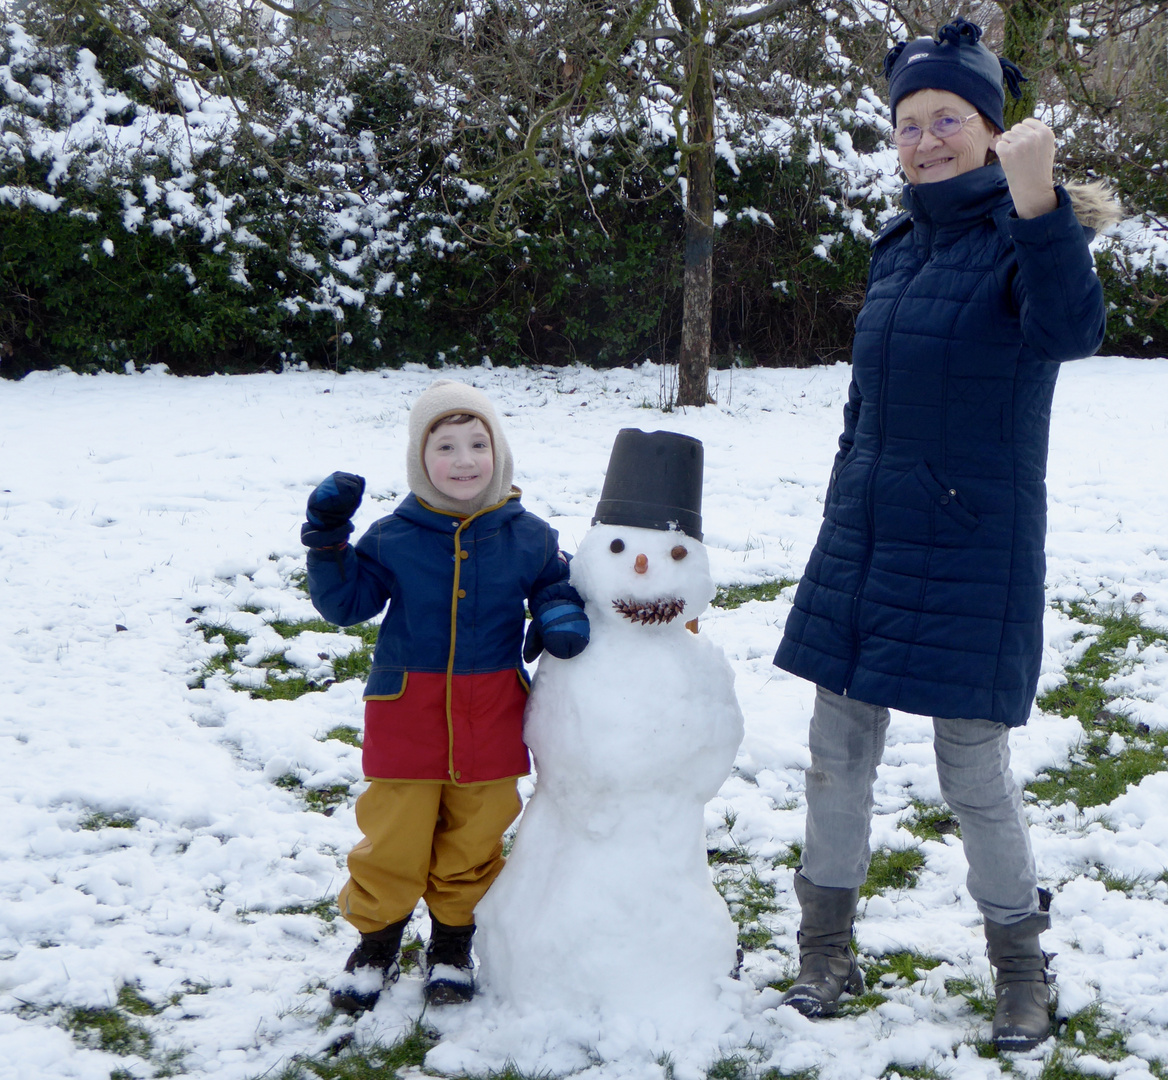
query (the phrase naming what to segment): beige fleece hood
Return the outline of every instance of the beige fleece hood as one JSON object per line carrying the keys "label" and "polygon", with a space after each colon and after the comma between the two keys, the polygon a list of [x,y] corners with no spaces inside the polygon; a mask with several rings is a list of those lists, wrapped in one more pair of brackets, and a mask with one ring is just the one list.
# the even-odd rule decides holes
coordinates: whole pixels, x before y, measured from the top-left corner
{"label": "beige fleece hood", "polygon": [[[407,480],[411,491],[426,504],[443,511],[468,516],[504,500],[511,491],[513,468],[511,452],[492,403],[481,391],[469,385],[452,380],[442,379],[433,383],[418,397],[409,414],[407,459]],[[423,455],[427,436],[434,424],[442,418],[461,414],[471,414],[481,420],[490,434],[494,460],[494,471],[488,487],[473,501],[456,500],[442,494],[432,483],[425,467]]]}

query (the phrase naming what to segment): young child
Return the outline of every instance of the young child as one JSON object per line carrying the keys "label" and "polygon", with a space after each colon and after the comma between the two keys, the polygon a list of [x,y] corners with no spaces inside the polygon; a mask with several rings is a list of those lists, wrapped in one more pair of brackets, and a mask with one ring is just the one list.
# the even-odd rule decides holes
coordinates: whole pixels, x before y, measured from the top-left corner
{"label": "young child", "polygon": [[307,548],[309,594],[322,617],[343,626],[374,618],[390,602],[380,629],[366,691],[363,768],[370,787],[356,800],[356,818],[363,837],[348,856],[349,879],[338,896],[341,913],[362,935],[330,997],[334,1007],[354,1012],[372,1007],[384,987],[396,980],[402,934],[419,899],[425,899],[432,921],[425,963],[425,998],[434,1005],[466,1001],[474,994],[470,949],[476,905],[503,866],[502,835],[521,810],[516,780],[531,767],[521,728],[528,684],[521,662],[526,601],[534,615],[527,656],[541,644],[556,657],[569,658],[583,650],[590,632],[581,600],[568,583],[568,558],[558,550],[556,531],[520,505],[508,445],[490,401],[474,387],[442,379],[422,393],[409,414],[407,473],[410,493],[391,515],[374,523],[354,547],[347,542],[366,482],[354,474],[334,473],[311,493],[301,537]]}

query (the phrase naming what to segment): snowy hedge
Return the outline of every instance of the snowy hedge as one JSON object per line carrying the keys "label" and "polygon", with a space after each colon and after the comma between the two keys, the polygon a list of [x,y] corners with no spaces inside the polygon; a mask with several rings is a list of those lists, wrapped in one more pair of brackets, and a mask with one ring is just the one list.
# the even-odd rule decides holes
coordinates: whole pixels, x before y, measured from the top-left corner
{"label": "snowy hedge", "polygon": [[[178,20],[170,37],[122,12],[122,24],[77,14],[86,7],[42,0],[4,28],[0,50],[0,374],[64,365],[83,371],[162,361],[178,372],[240,371],[302,363],[346,368],[444,360],[611,364],[672,357],[680,323],[683,216],[662,178],[676,172],[667,118],[619,128],[593,116],[552,183],[526,185],[509,203],[508,229],[492,228],[493,194],[478,181],[486,152],[467,134],[455,96],[368,50],[333,56],[306,48],[274,27],[237,22],[216,38]],[[720,233],[716,266],[715,354],[723,359],[770,364],[813,363],[845,356],[866,273],[868,242],[895,209],[896,156],[883,145],[888,111],[863,79],[843,79],[851,65],[834,36],[823,37],[823,83],[801,94],[802,112],[753,125],[723,108],[719,149]],[[1131,219],[1099,247],[1099,262],[1112,306],[1110,350],[1163,352],[1168,343],[1168,306],[1154,303],[1168,288],[1168,245],[1162,225],[1148,216]],[[215,63],[236,73],[230,85],[205,76]],[[147,60],[125,42],[147,41]]]}

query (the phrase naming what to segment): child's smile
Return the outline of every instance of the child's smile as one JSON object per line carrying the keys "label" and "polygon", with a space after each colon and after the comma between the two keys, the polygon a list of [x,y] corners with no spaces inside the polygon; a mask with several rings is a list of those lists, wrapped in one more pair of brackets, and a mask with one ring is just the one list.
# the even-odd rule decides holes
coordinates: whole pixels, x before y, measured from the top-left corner
{"label": "child's smile", "polygon": [[459,501],[471,501],[484,492],[492,479],[494,470],[494,456],[489,432],[482,421],[476,419],[470,423],[443,423],[428,435],[423,454],[423,460],[428,475],[435,488],[443,495]]}

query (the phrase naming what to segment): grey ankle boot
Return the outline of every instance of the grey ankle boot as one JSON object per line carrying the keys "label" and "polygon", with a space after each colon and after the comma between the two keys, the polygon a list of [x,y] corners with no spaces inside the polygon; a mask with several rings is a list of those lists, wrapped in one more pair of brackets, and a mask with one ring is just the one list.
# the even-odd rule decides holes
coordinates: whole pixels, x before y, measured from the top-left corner
{"label": "grey ankle boot", "polygon": [[1013,924],[1005,925],[986,920],[984,925],[989,959],[995,971],[995,987],[996,1007],[992,1025],[992,1041],[999,1050],[1022,1051],[1034,1048],[1050,1035],[1050,985],[1055,979],[1048,971],[1049,955],[1043,952],[1039,943],[1039,933],[1049,928],[1050,922],[1046,909],[1049,905],[1049,894],[1044,894],[1045,908]]}
{"label": "grey ankle boot", "polygon": [[794,881],[795,891],[801,907],[802,915],[798,936],[801,970],[782,1000],[806,1016],[814,1018],[835,1014],[841,993],[860,994],[864,989],[864,981],[851,948],[852,927],[860,890],[817,886],[797,871]]}

